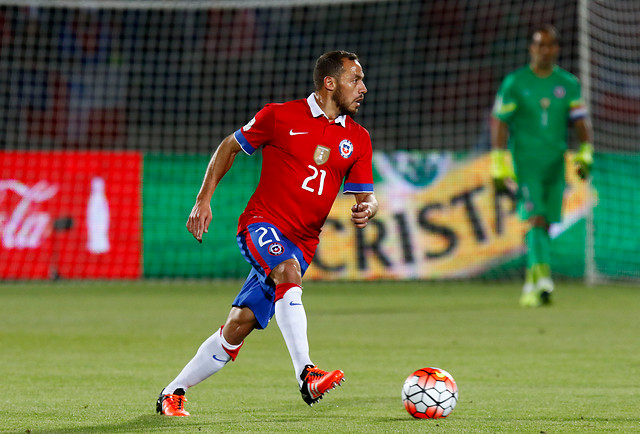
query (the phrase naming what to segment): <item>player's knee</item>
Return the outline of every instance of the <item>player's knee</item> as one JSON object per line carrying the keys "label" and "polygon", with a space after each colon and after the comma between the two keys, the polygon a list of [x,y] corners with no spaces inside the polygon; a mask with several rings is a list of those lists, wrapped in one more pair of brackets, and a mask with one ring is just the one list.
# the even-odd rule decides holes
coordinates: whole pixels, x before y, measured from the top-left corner
{"label": "player's knee", "polygon": [[273,280],[276,285],[284,283],[293,283],[299,285],[301,284],[302,277],[301,276],[301,268],[299,262],[295,259],[288,259],[277,266],[271,273],[269,277]]}
{"label": "player's knee", "polygon": [[235,306],[231,310],[224,326],[223,333],[225,339],[232,345],[238,345],[246,338],[257,325],[257,321],[251,309],[244,307],[240,308]]}
{"label": "player's knee", "polygon": [[548,223],[545,218],[545,217],[537,215],[536,216],[532,216],[529,218],[529,222],[533,227],[548,228]]}

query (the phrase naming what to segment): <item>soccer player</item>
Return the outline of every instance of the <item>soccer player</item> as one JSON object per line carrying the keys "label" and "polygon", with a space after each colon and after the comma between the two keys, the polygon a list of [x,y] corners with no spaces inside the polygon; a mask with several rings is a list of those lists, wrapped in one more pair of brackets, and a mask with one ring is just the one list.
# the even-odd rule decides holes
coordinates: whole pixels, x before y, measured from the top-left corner
{"label": "soccer player", "polygon": [[[521,218],[528,221],[529,227],[525,237],[527,248],[527,266],[520,304],[526,307],[535,307],[549,303],[554,284],[551,277],[549,225],[560,221],[565,181],[564,154],[567,148],[568,124],[572,124],[581,145],[573,160],[581,178],[587,179],[593,160],[592,131],[585,104],[582,98],[579,80],[573,75],[556,65],[560,48],[557,32],[553,26],[546,25],[534,30],[529,46],[530,64],[506,76],[499,89],[494,106],[491,127],[491,174],[497,189],[514,188],[517,181],[518,210]],[[511,151],[515,173],[508,160],[507,144]]]}
{"label": "soccer player", "polygon": [[200,243],[212,220],[211,199],[219,182],[232,165],[240,150],[251,156],[261,146],[263,160],[259,183],[239,219],[237,241],[241,252],[252,268],[243,286],[234,301],[225,324],[204,341],[193,358],[162,391],[157,401],[157,411],[168,416],[189,416],[184,407],[185,391],[221,370],[229,360],[235,360],[245,338],[255,329],[264,329],[274,314],[292,359],[295,373],[303,400],[310,406],[322,398],[323,394],[343,381],[343,372],[339,370],[328,372],[319,369],[310,359],[307,335],[307,320],[302,301],[302,278],[314,255],[321,230],[343,182],[343,193],[354,194],[355,202],[351,209],[351,220],[356,227],[364,228],[377,211],[378,204],[373,191],[372,148],[368,131],[352,120],[359,108],[367,91],[362,67],[356,54],[343,51],[331,51],[317,58],[313,74],[315,90],[307,98],[279,104],[268,104],[247,124],[223,140],[209,162],[203,182],[187,222],[187,229]]}

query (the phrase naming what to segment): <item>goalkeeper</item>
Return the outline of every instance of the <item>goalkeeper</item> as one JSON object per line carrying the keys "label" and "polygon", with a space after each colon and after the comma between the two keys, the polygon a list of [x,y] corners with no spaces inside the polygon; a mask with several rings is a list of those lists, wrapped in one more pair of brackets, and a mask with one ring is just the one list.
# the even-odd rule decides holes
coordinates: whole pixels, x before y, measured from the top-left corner
{"label": "goalkeeper", "polygon": [[[527,247],[527,265],[523,290],[520,302],[522,306],[535,307],[549,303],[554,286],[551,276],[550,261],[550,247],[549,224],[561,221],[561,215],[565,178],[564,154],[567,149],[568,124],[573,124],[580,146],[573,160],[579,175],[583,179],[587,178],[593,161],[592,133],[586,107],[581,97],[580,83],[576,77],[555,64],[560,49],[557,32],[554,27],[547,25],[534,30],[529,46],[530,64],[506,76],[499,89],[494,106],[491,127],[491,174],[497,190],[513,187],[517,184],[518,215],[529,223],[525,239]],[[512,157],[513,169],[508,158],[509,149]]]}

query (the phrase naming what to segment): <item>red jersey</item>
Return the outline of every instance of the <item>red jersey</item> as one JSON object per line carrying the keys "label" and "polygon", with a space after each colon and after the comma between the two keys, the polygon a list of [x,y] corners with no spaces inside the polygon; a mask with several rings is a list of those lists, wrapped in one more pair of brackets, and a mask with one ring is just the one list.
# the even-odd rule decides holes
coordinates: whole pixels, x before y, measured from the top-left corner
{"label": "red jersey", "polygon": [[369,132],[346,115],[342,115],[332,122],[328,120],[312,95],[307,98],[279,104],[268,104],[247,124],[235,132],[234,136],[244,151],[250,155],[261,146],[263,159],[260,179],[256,189],[239,219],[239,231],[253,222],[268,222],[274,225],[303,251],[305,260],[310,263],[318,243],[321,230],[344,180],[344,193],[373,193],[372,148]]}

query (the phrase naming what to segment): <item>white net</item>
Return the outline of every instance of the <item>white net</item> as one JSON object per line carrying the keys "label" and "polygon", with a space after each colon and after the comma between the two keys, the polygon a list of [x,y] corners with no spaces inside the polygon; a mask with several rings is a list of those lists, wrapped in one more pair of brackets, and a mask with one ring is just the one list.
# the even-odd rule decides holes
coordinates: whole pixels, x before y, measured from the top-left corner
{"label": "white net", "polygon": [[581,56],[585,78],[590,82],[589,95],[597,147],[600,151],[593,182],[598,192],[598,202],[593,214],[593,263],[595,279],[628,278],[637,279],[640,275],[638,266],[640,241],[636,235],[640,213],[640,200],[635,189],[640,171],[640,60],[640,3],[633,1],[614,1],[582,1],[584,20],[582,40],[584,46],[588,47]]}
{"label": "white net", "polygon": [[[326,238],[348,248],[338,259],[325,254],[321,243],[313,278],[423,277],[428,278],[475,276],[521,278],[524,251],[521,234],[507,197],[494,203],[483,156],[489,147],[488,119],[495,92],[505,74],[527,63],[528,32],[541,23],[554,23],[562,38],[561,66],[581,76],[586,42],[592,48],[590,97],[596,130],[596,147],[614,159],[622,149],[635,157],[637,150],[637,18],[635,3],[588,2],[589,30],[580,29],[578,1],[471,0],[397,1],[33,1],[0,1],[0,138],[4,150],[0,154],[0,278],[88,277],[241,277],[247,270],[234,242],[235,223],[256,181],[260,157],[239,159],[225,181],[230,187],[214,197],[217,218],[208,249],[195,246],[183,227],[210,154],[222,138],[246,123],[264,104],[306,97],[312,90],[311,73],[315,59],[326,50],[344,49],[358,53],[364,66],[369,94],[356,120],[370,131],[376,153],[376,175],[381,189],[402,188],[406,203],[390,193],[387,208],[365,236],[342,229],[346,224],[331,215]],[[584,237],[583,208],[577,207],[557,233],[553,255],[560,274],[577,278],[584,272]],[[595,264],[603,275],[615,276],[635,263],[605,265],[602,261],[617,244],[607,236],[615,221],[606,221],[608,214],[636,215],[637,203],[625,195],[611,212],[595,213]],[[108,203],[108,251],[90,250],[89,205],[94,178],[101,178]],[[594,173],[594,186],[615,193],[619,180],[600,165]],[[444,179],[453,188],[446,190],[435,182]],[[601,193],[599,207],[607,202]]]}

